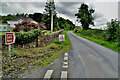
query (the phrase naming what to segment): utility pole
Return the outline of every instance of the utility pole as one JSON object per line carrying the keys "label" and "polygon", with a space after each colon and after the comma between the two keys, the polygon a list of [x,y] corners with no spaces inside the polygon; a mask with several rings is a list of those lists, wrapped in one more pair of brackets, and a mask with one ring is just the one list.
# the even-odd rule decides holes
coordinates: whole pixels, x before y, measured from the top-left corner
{"label": "utility pole", "polygon": [[51,0],[51,8],[52,8],[51,11],[51,32],[53,32],[53,4],[52,4],[54,1],[55,0]]}
{"label": "utility pole", "polygon": [[120,22],[120,0],[118,3],[118,19]]}

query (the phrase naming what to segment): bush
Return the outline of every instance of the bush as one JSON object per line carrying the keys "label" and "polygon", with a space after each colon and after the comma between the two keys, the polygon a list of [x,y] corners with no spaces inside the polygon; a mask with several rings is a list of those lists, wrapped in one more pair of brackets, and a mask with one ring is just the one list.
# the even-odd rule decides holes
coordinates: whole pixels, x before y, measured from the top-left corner
{"label": "bush", "polygon": [[41,30],[37,29],[35,29],[35,30],[27,32],[17,32],[15,33],[16,37],[16,43],[19,44],[23,44],[30,43],[34,40],[41,34]]}
{"label": "bush", "polygon": [[58,37],[56,40],[55,38],[55,43],[60,44],[61,44],[61,40],[60,42]]}
{"label": "bush", "polygon": [[107,30],[93,29],[83,30],[76,28],[74,30],[75,33],[79,33],[84,36],[88,36],[96,39],[101,39],[107,41],[109,41],[120,42],[119,39],[120,41],[120,22],[116,20],[113,20],[112,18],[111,22],[108,22],[107,25],[108,26]]}
{"label": "bush", "polygon": [[57,49],[59,47],[55,44],[50,44],[49,47],[51,49]]}
{"label": "bush", "polygon": [[82,32],[82,29],[80,28],[75,28],[74,31],[76,33],[78,33]]}
{"label": "bush", "polygon": [[117,20],[113,20],[112,18],[111,22],[109,22],[107,23],[108,29],[107,30],[108,36],[107,41],[113,41],[118,38],[120,34],[119,33],[120,28],[119,30],[120,26],[120,24]]}

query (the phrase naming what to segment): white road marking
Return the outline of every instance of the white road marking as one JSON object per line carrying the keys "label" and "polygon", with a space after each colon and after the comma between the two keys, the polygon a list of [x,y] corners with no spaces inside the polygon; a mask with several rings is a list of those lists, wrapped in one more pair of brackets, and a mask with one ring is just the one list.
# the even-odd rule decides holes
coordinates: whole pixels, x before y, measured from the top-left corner
{"label": "white road marking", "polygon": [[69,57],[64,57],[64,61],[65,59],[67,62],[68,58]]}
{"label": "white road marking", "polygon": [[63,62],[63,68],[68,68],[68,62]]}
{"label": "white road marking", "polygon": [[68,65],[68,62],[63,62],[63,65]]}
{"label": "white road marking", "polygon": [[68,53],[66,51],[64,55],[67,57],[68,55]]}
{"label": "white road marking", "polygon": [[67,78],[67,71],[62,71],[61,74],[61,78]]}
{"label": "white road marking", "polygon": [[62,67],[64,68],[68,68],[68,65],[64,66]]}
{"label": "white road marking", "polygon": [[45,75],[44,78],[47,78],[47,80],[50,79],[53,72],[53,70],[48,70]]}

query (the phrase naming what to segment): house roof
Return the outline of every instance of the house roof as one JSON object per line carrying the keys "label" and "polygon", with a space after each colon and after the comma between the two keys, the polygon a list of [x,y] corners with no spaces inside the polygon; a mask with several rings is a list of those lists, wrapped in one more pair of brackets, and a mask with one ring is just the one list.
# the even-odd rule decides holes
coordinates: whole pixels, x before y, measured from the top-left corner
{"label": "house roof", "polygon": [[31,21],[34,21],[32,18],[21,16],[14,18],[10,20],[7,21],[17,21],[21,19],[24,20],[26,18]]}

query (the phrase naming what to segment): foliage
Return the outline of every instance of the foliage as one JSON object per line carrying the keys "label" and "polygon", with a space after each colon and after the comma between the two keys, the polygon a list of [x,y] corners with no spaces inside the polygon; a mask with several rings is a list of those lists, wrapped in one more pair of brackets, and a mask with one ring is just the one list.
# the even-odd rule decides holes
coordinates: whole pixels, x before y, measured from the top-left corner
{"label": "foliage", "polygon": [[52,32],[48,30],[43,30],[47,32],[44,34],[48,34]]}
{"label": "foliage", "polygon": [[58,24],[61,29],[69,30],[73,30],[75,27],[76,26],[72,23],[73,22],[67,19],[66,21],[64,18],[60,17],[59,19],[58,17]]}
{"label": "foliage", "polygon": [[[28,49],[22,48],[23,49],[15,48],[19,54],[19,55],[17,58],[13,58],[11,61],[9,57],[7,57],[3,56],[3,68],[4,76],[2,77],[8,77],[17,78],[21,77],[20,74],[23,74],[24,77],[27,73],[28,75],[28,69],[30,73],[33,72],[33,69],[34,68],[34,70],[39,68],[37,67],[36,69],[36,65],[37,66],[41,67],[46,66],[53,61],[59,56],[59,54],[63,53],[69,50],[71,47],[69,38],[67,34],[67,31],[65,31],[61,34],[64,34],[66,36],[65,41],[70,44],[64,45],[62,42],[61,44],[53,43],[54,44],[53,48],[55,46],[58,48],[56,49],[51,49],[50,50],[49,45],[44,47],[40,47]],[[33,66],[33,68],[32,69],[27,67],[29,66],[27,65],[32,66]],[[31,55],[32,57],[34,52],[35,57],[33,58],[32,59]],[[22,73],[25,71],[25,74]],[[19,63],[18,65],[15,63]],[[7,51],[8,53],[8,50],[4,50]],[[8,75],[13,74],[10,76]],[[24,56],[23,54],[24,52]],[[29,56],[28,54],[29,52]],[[21,57],[20,55],[21,53]],[[12,65],[11,63],[12,61]],[[15,75],[14,73],[15,71]],[[28,57],[25,57],[26,56]],[[29,70],[30,69],[32,70]],[[23,72],[20,72],[21,71]]]}
{"label": "foliage", "polygon": [[23,12],[23,14],[18,14],[18,13],[15,15],[8,14],[7,16],[2,16],[2,18],[1,22],[3,23],[7,23],[7,20],[11,20],[11,19],[21,16],[25,16]]}
{"label": "foliage", "polygon": [[87,30],[86,31],[81,29],[75,28],[74,31],[76,33],[81,33],[82,35],[92,37],[97,39],[101,39],[107,41],[111,41],[118,42],[120,39],[119,40],[120,34],[120,28],[119,27],[120,23],[119,22],[115,20],[111,20],[111,22],[108,22],[107,25],[108,26],[107,30],[91,29]]}
{"label": "foliage", "polygon": [[74,31],[76,33],[82,32],[82,29],[80,28],[75,28]]}
{"label": "foliage", "polygon": [[93,23],[94,18],[92,17],[92,13],[94,13],[94,11],[91,7],[90,11],[88,8],[88,5],[83,3],[83,5],[82,3],[79,9],[78,13],[75,14],[76,17],[77,15],[77,21],[81,23],[84,30],[85,28],[85,30],[89,29],[89,25],[92,24],[90,25],[94,25],[94,21]]}
{"label": "foliage", "polygon": [[19,44],[23,44],[30,43],[34,40],[41,34],[41,30],[37,29],[27,32],[17,32],[15,33],[16,37],[16,43]]}
{"label": "foliage", "polygon": [[30,17],[37,22],[39,22],[39,23],[43,21],[43,14],[41,13],[36,13],[32,14],[29,14],[29,18]]}
{"label": "foliage", "polygon": [[[76,27],[75,26],[72,21],[68,20],[70,19],[65,19],[61,17],[57,17],[56,14],[56,12],[54,12],[53,20],[54,18],[53,22],[55,23],[53,24],[54,30],[55,31],[62,29],[68,30],[72,30]],[[37,22],[41,23],[41,22],[45,23],[45,25],[47,28],[47,30],[50,30],[51,26],[50,23],[51,25],[51,18],[50,20],[51,16],[50,15],[49,16],[47,12],[44,12],[44,14],[40,13],[29,14],[29,17],[36,21]],[[0,22],[7,23],[7,20],[10,20],[17,17],[21,16],[25,16],[25,14],[19,14],[17,13],[16,15],[12,15],[10,14],[6,16],[2,16],[2,20]],[[24,26],[21,26],[23,27],[19,29],[19,25],[17,29],[16,27],[14,30],[15,32],[19,32],[20,30],[20,29],[24,31],[28,31],[32,29],[31,26],[30,28],[28,24],[24,24]],[[29,27],[24,27],[25,25]],[[36,26],[35,30],[37,28]],[[50,11],[48,12],[50,13]],[[49,7],[50,9],[50,6]]]}
{"label": "foliage", "polygon": [[12,50],[11,55],[14,56],[18,57],[18,53],[17,50]]}
{"label": "foliage", "polygon": [[[67,19],[65,19],[61,17],[58,18],[57,16],[55,17],[54,15],[54,25],[55,23],[54,27],[54,31],[56,31],[62,29],[68,30],[72,30],[76,27],[75,26],[72,21],[71,21]],[[50,20],[50,16],[46,15],[47,14],[43,14],[39,13],[41,14],[36,13],[32,14],[28,15],[36,21],[37,21],[37,20],[33,18],[36,18],[35,15],[36,14],[38,15],[36,16],[42,16],[42,20],[41,18],[40,20],[41,17],[39,17],[37,18],[38,20],[39,21],[44,22],[48,30],[50,30],[50,25],[51,27],[50,23],[51,25]]]}
{"label": "foliage", "polygon": [[30,20],[26,19],[25,19],[20,23],[14,25],[16,26],[13,30],[14,32],[18,32],[22,30],[26,32],[31,30],[34,29],[38,29],[39,25],[36,24],[31,22]]}
{"label": "foliage", "polygon": [[[82,33],[77,33],[73,32],[77,35],[83,37],[87,39],[95,42],[101,45],[116,51],[120,52],[120,44],[119,46],[118,42],[110,42],[100,39],[95,38],[88,36],[80,34]],[[96,36],[97,36],[97,35],[96,34]]]}
{"label": "foliage", "polygon": [[56,9],[55,4],[54,2],[48,1],[47,0],[45,7],[45,13],[44,11],[45,17],[45,22],[48,30],[52,29],[51,28],[51,18],[52,6],[53,8],[53,22],[54,30],[57,26],[57,22],[58,20],[57,19],[57,15],[56,17],[57,14],[55,10]]}
{"label": "foliage", "polygon": [[[75,33],[81,36],[96,42],[102,45],[112,49],[116,51],[118,51],[118,48],[120,48],[120,42],[119,44],[120,40],[120,27],[119,29],[120,25],[120,22],[116,21],[118,20],[113,20],[112,18],[111,22],[108,22],[107,25],[108,26],[107,30],[92,29],[85,30],[83,29],[84,30],[76,28],[74,29],[74,33]],[[99,42],[100,41],[102,42]]]}
{"label": "foliage", "polygon": [[119,35],[120,31],[119,33],[120,29],[120,22],[116,21],[118,20],[113,20],[112,18],[111,22],[108,22],[107,25],[108,27],[107,32],[108,36],[107,41],[111,41],[117,39],[119,36],[120,38],[120,33]]}
{"label": "foliage", "polygon": [[58,46],[54,44],[50,44],[49,47],[51,49],[57,49],[58,47]]}
{"label": "foliage", "polygon": [[68,31],[67,30],[62,33],[63,34],[65,35],[65,41],[59,41],[59,37],[58,39],[55,39],[55,43],[60,44],[69,45],[70,43],[69,37],[68,37],[67,33]]}

